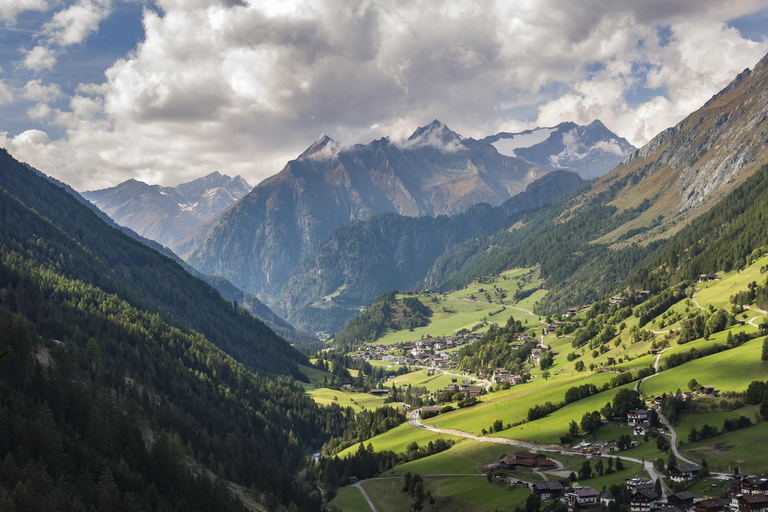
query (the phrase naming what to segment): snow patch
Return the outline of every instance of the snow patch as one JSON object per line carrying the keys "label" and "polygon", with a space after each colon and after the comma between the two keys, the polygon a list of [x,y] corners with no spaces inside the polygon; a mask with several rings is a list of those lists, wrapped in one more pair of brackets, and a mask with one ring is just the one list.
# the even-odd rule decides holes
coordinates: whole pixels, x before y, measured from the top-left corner
{"label": "snow patch", "polygon": [[538,128],[527,132],[513,135],[509,137],[501,138],[492,144],[497,150],[501,154],[506,156],[515,157],[515,149],[531,147],[547,140],[557,128]]}

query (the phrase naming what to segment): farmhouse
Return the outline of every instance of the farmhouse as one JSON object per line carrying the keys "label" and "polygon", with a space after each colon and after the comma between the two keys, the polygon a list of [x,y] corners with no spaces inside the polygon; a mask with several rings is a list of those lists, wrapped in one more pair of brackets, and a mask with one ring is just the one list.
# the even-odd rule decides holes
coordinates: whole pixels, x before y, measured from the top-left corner
{"label": "farmhouse", "polygon": [[690,492],[686,491],[682,491],[671,495],[667,497],[668,504],[677,508],[683,511],[690,510],[693,506],[693,501],[695,496]]}
{"label": "farmhouse", "polygon": [[650,432],[650,423],[646,421],[641,423],[634,426],[633,431],[635,436],[643,436]]}
{"label": "farmhouse", "polygon": [[540,463],[546,460],[546,456],[542,454],[525,451],[515,453],[515,464],[521,466],[532,467],[536,467]]}
{"label": "farmhouse", "polygon": [[749,476],[741,479],[739,493],[748,494],[768,494],[768,477],[762,476]]}
{"label": "farmhouse", "polygon": [[642,489],[633,494],[630,501],[630,508],[631,512],[650,512],[651,508],[656,508],[655,505],[658,499],[658,495],[652,489]]}
{"label": "farmhouse", "polygon": [[531,488],[532,492],[540,496],[543,500],[557,497],[562,495],[564,491],[563,485],[557,481],[536,482]]}
{"label": "farmhouse", "polygon": [[566,494],[569,510],[591,508],[597,506],[598,502],[599,494],[597,490],[590,487],[585,487],[583,488],[573,489]]}
{"label": "farmhouse", "polygon": [[738,496],[738,504],[739,512],[768,512],[768,495],[760,494],[743,494]]}
{"label": "farmhouse", "polygon": [[369,394],[376,396],[386,396],[390,393],[388,389],[370,389]]}
{"label": "farmhouse", "polygon": [[718,275],[714,274],[701,274],[699,277],[699,282],[707,282],[717,280],[721,278]]}
{"label": "farmhouse", "polygon": [[641,409],[635,409],[637,410],[632,410],[627,413],[627,420],[629,426],[633,427],[648,421],[648,411]]}
{"label": "farmhouse", "polygon": [[676,465],[672,467],[669,471],[670,477],[673,481],[680,482],[688,480],[696,476],[700,469],[698,465],[694,464],[687,464],[683,465]]}
{"label": "farmhouse", "polygon": [[713,393],[715,389],[714,390],[714,386],[710,385],[703,385],[699,387],[699,390],[702,395],[708,395]]}
{"label": "farmhouse", "polygon": [[696,503],[695,508],[695,512],[723,512],[726,507],[726,503],[721,500],[717,498],[710,498]]}

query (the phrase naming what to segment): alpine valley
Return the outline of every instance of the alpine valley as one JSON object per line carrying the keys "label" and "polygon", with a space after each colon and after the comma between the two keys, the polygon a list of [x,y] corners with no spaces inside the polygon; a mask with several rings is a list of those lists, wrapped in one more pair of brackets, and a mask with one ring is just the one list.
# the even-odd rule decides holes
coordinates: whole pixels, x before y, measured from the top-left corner
{"label": "alpine valley", "polygon": [[463,137],[436,120],[403,139],[385,138],[345,147],[324,136],[273,176],[252,188],[241,178],[214,174],[171,188],[130,180],[111,188],[82,194],[0,150],[0,511],[456,511],[765,512],[768,503],[768,452],[758,448],[768,428],[768,55],[691,114],[637,149],[596,120],[585,126],[569,123],[476,139]]}

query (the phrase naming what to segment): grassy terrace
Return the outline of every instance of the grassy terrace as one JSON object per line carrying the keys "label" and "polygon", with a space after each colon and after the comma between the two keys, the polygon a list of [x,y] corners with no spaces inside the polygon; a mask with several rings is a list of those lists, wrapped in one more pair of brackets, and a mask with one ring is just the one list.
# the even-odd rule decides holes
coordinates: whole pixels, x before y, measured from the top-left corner
{"label": "grassy terrace", "polygon": [[[418,299],[433,311],[429,325],[412,330],[389,331],[381,338],[371,344],[380,344],[387,345],[419,340],[423,337],[453,335],[461,329],[471,329],[485,318],[490,323],[505,324],[510,316],[527,324],[532,328],[541,328],[540,317],[526,313],[516,308],[520,307],[529,311],[534,303],[546,294],[545,290],[536,291],[532,296],[521,301],[520,305],[514,304],[513,296],[518,287],[518,282],[522,283],[522,290],[539,287],[538,271],[523,279],[532,269],[517,269],[504,272],[493,284],[474,283],[463,289],[452,293],[445,298],[438,294],[429,296],[419,295]],[[494,285],[508,296],[503,299],[494,289]],[[506,310],[500,312],[502,299],[506,304]],[[491,294],[491,303],[485,297],[485,290]],[[437,297],[438,303],[433,302],[433,297]],[[498,313],[490,315],[493,311]]]}
{"label": "grassy terrace", "polygon": [[663,371],[658,375],[644,382],[641,387],[642,391],[648,395],[653,396],[663,393],[673,393],[678,389],[687,390],[687,384],[692,377],[702,384],[710,384],[720,391],[744,391],[753,380],[768,380],[768,364],[760,360],[763,338],[756,338],[736,348],[691,361],[675,368]]}
{"label": "grassy terrace", "polygon": [[[430,442],[439,438],[457,441],[464,439],[457,436],[438,434],[414,427],[407,422],[392,429],[385,433],[375,437],[364,443],[366,448],[370,442],[376,451],[388,450],[398,453],[406,451],[406,448],[410,443],[415,442],[421,446],[425,446]],[[356,452],[359,447],[359,442],[339,454],[340,457],[344,457],[348,454]]]}
{"label": "grassy terrace", "polygon": [[336,497],[329,503],[341,511],[360,512],[367,512],[371,510],[367,502],[358,488],[353,486],[349,486],[338,489]]}
{"label": "grassy terrace", "polygon": [[754,473],[764,473],[768,467],[768,450],[762,449],[763,440],[768,438],[768,422],[764,422],[754,426],[707,439],[684,445],[681,450],[686,454],[698,459],[705,458],[711,467],[724,471],[729,471],[735,466],[739,466],[743,472]]}
{"label": "grassy terrace", "polygon": [[[499,510],[510,511],[523,503],[531,492],[525,487],[511,487],[505,484],[490,483],[482,476],[436,477],[424,477],[424,493],[430,492],[435,499],[435,504],[431,505],[426,501],[423,510],[427,512],[439,510],[448,512],[469,511],[488,511]],[[378,510],[386,511],[393,510],[409,510],[412,503],[410,496],[402,491],[403,479],[398,477],[367,480],[362,485]]]}
{"label": "grassy terrace", "polygon": [[336,403],[342,407],[350,406],[357,411],[364,409],[375,409],[385,405],[385,397],[378,397],[365,393],[361,393],[349,391],[343,391],[326,388],[307,389],[306,394],[312,398],[320,405],[329,405],[332,403]]}
{"label": "grassy terrace", "polygon": [[[537,379],[533,382],[517,386],[482,397],[482,403],[472,407],[458,410],[428,419],[424,422],[440,428],[458,429],[477,434],[484,428],[488,428],[496,419],[500,419],[504,423],[515,423],[527,418],[528,409],[538,404],[543,404],[548,401],[555,403],[561,402],[567,390],[572,386],[590,383],[600,386],[611,379],[615,375],[608,373],[597,373],[587,375],[581,374],[548,381]],[[518,438],[520,427],[516,427],[513,435],[504,436]],[[535,423],[524,425],[524,431],[530,430],[530,425],[536,424],[538,429],[539,423]],[[580,414],[578,420],[582,419]]]}
{"label": "grassy terrace", "polygon": [[427,370],[419,370],[405,375],[395,377],[387,382],[385,386],[390,387],[394,383],[398,386],[402,386],[406,387],[409,385],[414,386],[427,387],[430,392],[445,388],[450,384],[455,377],[460,382],[463,378],[439,373],[429,376]]}

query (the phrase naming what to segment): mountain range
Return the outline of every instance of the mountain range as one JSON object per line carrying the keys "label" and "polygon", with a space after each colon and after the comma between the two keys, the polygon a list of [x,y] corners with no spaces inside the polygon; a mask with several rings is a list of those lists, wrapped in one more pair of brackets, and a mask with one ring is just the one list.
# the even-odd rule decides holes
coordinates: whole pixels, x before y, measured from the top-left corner
{"label": "mountain range", "polygon": [[594,179],[611,170],[637,149],[624,138],[619,137],[605,127],[598,119],[588,125],[582,126],[569,121],[550,128],[538,128],[518,133],[502,132],[496,135],[487,137],[481,141],[491,144],[502,154],[519,158],[544,170],[565,169],[575,171],[584,179]]}
{"label": "mountain range", "polygon": [[514,223],[515,214],[535,210],[551,200],[578,189],[584,182],[577,173],[569,171],[553,171],[532,182],[525,190],[496,207],[483,203],[455,216],[412,217],[389,213],[376,215],[367,220],[350,222],[334,230],[315,252],[301,261],[284,287],[274,306],[292,322],[305,328],[336,332],[350,319],[382,293],[389,290],[420,288],[426,274],[437,258],[447,251],[469,238],[491,234],[501,227]]}
{"label": "mountain range", "polygon": [[[385,138],[344,148],[325,136],[289,163],[281,172],[261,183],[239,201],[189,234],[171,248],[202,273],[223,276],[242,289],[255,295],[269,304],[276,300],[302,258],[310,256],[335,229],[350,221],[364,220],[378,213],[394,213],[413,217],[460,214],[479,202],[497,206],[525,189],[527,185],[553,168],[542,169],[520,158],[504,155],[488,142],[464,138],[436,120],[418,129],[407,139],[399,142]],[[618,138],[608,131],[606,145]],[[597,142],[597,130],[592,130],[592,140]]]}
{"label": "mountain range", "polygon": [[153,240],[164,246],[169,246],[178,241],[186,234],[248,193],[253,188],[240,176],[232,177],[213,172],[206,176],[174,187],[164,187],[157,185],[151,185],[132,179],[106,189],[83,192],[82,195],[119,224],[129,228],[143,237]]}

